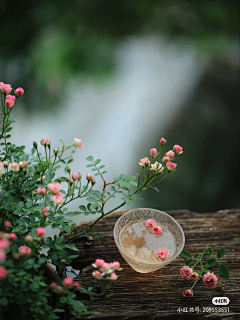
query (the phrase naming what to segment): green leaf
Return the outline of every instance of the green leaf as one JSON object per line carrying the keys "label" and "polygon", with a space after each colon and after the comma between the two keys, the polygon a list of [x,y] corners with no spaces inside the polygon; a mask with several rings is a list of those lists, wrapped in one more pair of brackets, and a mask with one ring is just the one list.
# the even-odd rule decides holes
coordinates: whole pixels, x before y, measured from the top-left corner
{"label": "green leaf", "polygon": [[225,254],[225,249],[223,248],[221,249],[217,252],[217,256],[219,259],[223,257]]}
{"label": "green leaf", "polygon": [[206,252],[203,256],[204,260],[206,258],[209,258],[211,254],[207,253]]}
{"label": "green leaf", "polygon": [[80,205],[79,208],[81,211],[86,211],[86,207],[84,205]]}
{"label": "green leaf", "polygon": [[85,167],[93,167],[95,165],[93,164],[89,164]]}
{"label": "green leaf", "polygon": [[69,159],[67,163],[68,164],[72,163],[74,160],[75,159]]}
{"label": "green leaf", "polygon": [[209,246],[208,251],[210,255],[211,255],[213,251]]}
{"label": "green leaf", "polygon": [[64,309],[56,308],[52,311],[55,312],[65,312],[65,310]]}
{"label": "green leaf", "polygon": [[105,165],[101,165],[99,168],[99,170],[105,167]]}
{"label": "green leaf", "polygon": [[18,227],[14,228],[14,232],[17,233],[21,231],[25,228],[25,225],[20,225],[22,226],[16,226]]}
{"label": "green leaf", "polygon": [[97,159],[95,162],[95,166],[96,165],[101,162],[101,159]]}
{"label": "green leaf", "polygon": [[57,245],[61,244],[64,240],[65,239],[64,236],[59,236],[61,237],[58,237],[55,243]]}
{"label": "green leaf", "polygon": [[210,258],[207,262],[207,264],[210,266],[208,267],[212,267],[216,264],[217,260],[213,258],[211,260]]}
{"label": "green leaf", "polygon": [[206,271],[209,267],[209,264],[207,263],[206,262],[205,269]]}
{"label": "green leaf", "polygon": [[181,252],[181,256],[185,259],[192,259],[192,255],[186,250],[184,250]]}
{"label": "green leaf", "polygon": [[191,260],[187,260],[186,265],[189,266],[192,264],[193,260],[194,259],[189,259]]}
{"label": "green leaf", "polygon": [[128,182],[132,185],[133,185],[137,187],[138,186],[137,182],[133,181]]}
{"label": "green leaf", "polygon": [[89,156],[85,159],[88,161],[93,161],[93,157],[91,156]]}
{"label": "green leaf", "polygon": [[70,226],[63,224],[62,227],[62,229],[66,232],[71,235],[71,231],[72,231]]}
{"label": "green leaf", "polygon": [[220,264],[219,266],[219,270],[221,274],[224,278],[229,279],[229,271],[227,267],[223,264]]}
{"label": "green leaf", "polygon": [[195,260],[199,255],[200,254],[195,254],[194,256]]}
{"label": "green leaf", "polygon": [[151,188],[155,190],[156,192],[160,193],[159,189],[157,187],[149,186]]}
{"label": "green leaf", "polygon": [[90,209],[91,211],[97,208],[98,206],[98,204],[97,203],[93,203],[90,205]]}

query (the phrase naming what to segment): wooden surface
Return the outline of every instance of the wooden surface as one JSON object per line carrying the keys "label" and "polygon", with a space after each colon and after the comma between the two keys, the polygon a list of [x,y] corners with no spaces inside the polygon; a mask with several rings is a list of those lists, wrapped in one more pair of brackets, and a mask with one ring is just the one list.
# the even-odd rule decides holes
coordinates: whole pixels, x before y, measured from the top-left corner
{"label": "wooden surface", "polygon": [[[101,243],[95,239],[93,246],[89,249],[84,248],[82,241],[76,244],[80,251],[80,258],[74,262],[76,267],[82,261],[86,261],[89,265],[97,258],[101,258],[109,262],[118,260],[123,268],[115,285],[107,295],[100,299],[92,302],[88,301],[82,301],[87,305],[89,310],[102,312],[102,315],[85,317],[84,319],[115,319],[122,320],[128,319],[135,320],[146,319],[150,320],[155,319],[226,319],[231,320],[240,319],[240,245],[240,210],[225,210],[214,213],[197,214],[187,210],[173,211],[168,211],[181,225],[185,234],[185,249],[189,250],[192,254],[201,253],[205,246],[209,244],[215,253],[222,248],[226,248],[226,255],[220,260],[230,269],[230,280],[226,280],[225,292],[220,292],[218,288],[212,289],[207,289],[201,281],[194,287],[194,298],[188,299],[182,296],[182,292],[191,286],[191,280],[187,281],[181,278],[179,272],[185,261],[180,255],[176,260],[160,270],[147,274],[141,274],[135,271],[127,264],[118,251],[113,238],[113,230],[115,222],[124,211],[118,211],[104,218],[93,227],[98,233],[104,233]],[[226,297],[230,298],[229,312],[225,313],[217,312],[196,312],[195,308],[199,307],[200,309],[217,307],[212,304],[212,297]],[[82,286],[86,287],[92,284],[92,267],[88,265],[77,279]],[[194,307],[194,312],[178,312],[178,307]],[[75,232],[80,233],[88,224],[85,222],[76,227]],[[218,266],[214,266],[213,270],[220,280],[224,280],[219,273]]]}

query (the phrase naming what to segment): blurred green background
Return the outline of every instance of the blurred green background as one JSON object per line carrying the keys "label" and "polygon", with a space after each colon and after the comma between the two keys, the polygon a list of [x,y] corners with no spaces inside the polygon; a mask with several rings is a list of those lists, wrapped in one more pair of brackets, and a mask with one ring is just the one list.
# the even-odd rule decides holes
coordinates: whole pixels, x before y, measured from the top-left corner
{"label": "blurred green background", "polygon": [[[147,156],[150,148],[159,146],[158,140],[162,135],[168,139],[167,152],[176,142],[184,147],[184,154],[177,159],[178,170],[159,186],[160,192],[148,191],[143,194],[144,200],[134,206],[152,207],[164,210],[185,208],[198,212],[213,211],[240,206],[239,164],[240,160],[239,141],[240,137],[239,84],[239,1],[190,1],[156,0],[148,1],[138,0],[46,1],[33,0],[17,2],[13,0],[0,0],[0,81],[25,88],[26,92],[16,113],[21,118],[15,137],[16,141],[41,138],[41,133],[35,137],[33,130],[36,126],[35,119],[44,113],[45,118],[41,118],[42,136],[53,133],[53,139],[68,137],[66,131],[71,131],[73,137],[80,134],[91,146],[81,158],[77,159],[76,170],[86,156],[98,150],[93,143],[98,145],[102,159],[106,162],[111,157],[109,172],[114,176],[121,173],[132,173],[138,171],[137,163],[141,157]],[[134,114],[141,115],[142,109],[138,109],[137,98],[131,105],[131,97],[140,96],[142,85],[146,90],[144,99],[140,99],[142,108],[149,108],[149,118],[134,118]],[[132,69],[130,84],[142,81],[140,87],[117,86]],[[125,144],[128,148],[110,152],[112,145],[121,145],[122,134],[129,130]],[[174,84],[175,72],[184,64],[191,72],[191,77],[179,71]],[[85,118],[86,126],[78,124],[73,121],[75,117]],[[157,83],[151,75],[157,69],[162,80]],[[72,119],[72,127],[64,128],[67,115]],[[51,132],[46,117],[52,117]],[[119,97],[124,97],[122,106],[117,104]],[[102,123],[103,116],[108,119],[109,126]],[[129,149],[135,155],[128,161]],[[27,127],[26,122],[31,122],[34,127]],[[129,106],[124,109],[124,98]],[[76,105],[72,110],[68,103]],[[108,140],[107,136],[112,136],[114,140]],[[176,68],[169,72],[171,65]],[[89,100],[94,108],[89,107]],[[118,125],[118,130],[111,128]],[[184,88],[189,88],[185,93]]]}

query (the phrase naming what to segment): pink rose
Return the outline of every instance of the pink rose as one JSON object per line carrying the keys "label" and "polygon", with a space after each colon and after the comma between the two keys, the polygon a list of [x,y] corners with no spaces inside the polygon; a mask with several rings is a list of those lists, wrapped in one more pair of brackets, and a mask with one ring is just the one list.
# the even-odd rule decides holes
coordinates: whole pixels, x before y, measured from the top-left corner
{"label": "pink rose", "polygon": [[169,257],[170,253],[169,250],[168,250],[164,248],[159,248],[161,249],[156,250],[154,254],[156,258],[163,260],[165,260]]}
{"label": "pink rose", "polygon": [[6,95],[6,99],[12,99],[14,102],[16,98],[15,95]]}
{"label": "pink rose", "polygon": [[50,285],[50,289],[51,287],[52,289],[56,288],[56,284],[55,283],[51,283]]}
{"label": "pink rose", "polygon": [[182,154],[183,152],[183,148],[179,145],[177,144],[173,146],[173,150],[178,154]]}
{"label": "pink rose", "polygon": [[139,166],[145,167],[143,166],[149,166],[150,164],[150,160],[146,157],[141,159],[140,158]]}
{"label": "pink rose", "polygon": [[80,139],[74,138],[74,145],[79,148],[82,148],[83,147],[82,142],[82,140]]}
{"label": "pink rose", "polygon": [[159,141],[161,144],[162,145],[166,144],[167,140],[163,137],[161,137]]}
{"label": "pink rose", "polygon": [[20,246],[18,249],[19,252],[23,255],[30,255],[31,253],[31,249],[29,247],[25,246]]}
{"label": "pink rose", "polygon": [[73,173],[72,176],[73,180],[78,180],[80,177],[79,173]]}
{"label": "pink rose", "polygon": [[4,238],[0,239],[0,249],[5,250],[9,248],[10,244],[8,240]]}
{"label": "pink rose", "polygon": [[4,87],[3,91],[4,89],[3,93],[4,91],[7,95],[8,94],[12,91],[12,88],[10,84],[5,84]]}
{"label": "pink rose", "polygon": [[67,287],[71,287],[73,283],[73,279],[69,278],[65,278],[63,281],[64,286]]}
{"label": "pink rose", "polygon": [[5,105],[10,108],[14,106],[14,100],[10,99],[6,99],[5,101]]}
{"label": "pink rose", "polygon": [[4,221],[4,225],[6,228],[10,228],[12,225],[10,221],[9,220],[5,220],[7,221]]}
{"label": "pink rose", "polygon": [[36,229],[36,234],[41,237],[43,237],[44,236],[46,232],[44,228],[40,227]]}
{"label": "pink rose", "polygon": [[86,175],[86,179],[89,181],[92,181],[93,179],[93,175],[90,173]]}
{"label": "pink rose", "polygon": [[111,263],[111,268],[115,269],[119,269],[120,267],[120,263],[117,261],[115,261]]}
{"label": "pink rose", "polygon": [[187,290],[183,292],[183,296],[188,297],[189,298],[193,296],[193,291],[190,289]]}
{"label": "pink rose", "polygon": [[152,148],[151,150],[150,148],[150,155],[154,157],[155,157],[157,153],[157,149],[156,148]]}
{"label": "pink rose", "polygon": [[14,162],[10,164],[10,170],[15,171],[19,171],[19,164],[15,162]]}
{"label": "pink rose", "polygon": [[9,163],[7,161],[3,161],[3,165],[4,167],[8,167]]}
{"label": "pink rose", "polygon": [[6,260],[6,254],[4,250],[0,249],[0,263]]}
{"label": "pink rose", "polygon": [[14,241],[18,238],[17,237],[15,233],[10,233],[9,235],[9,239],[13,241]]}
{"label": "pink rose", "polygon": [[102,266],[101,268],[105,270],[103,271],[106,271],[110,269],[111,269],[111,265],[112,264],[108,263],[105,262]]}
{"label": "pink rose", "polygon": [[162,234],[162,228],[158,226],[154,226],[153,228],[152,226],[152,231],[153,235],[157,236],[161,236]]}
{"label": "pink rose", "polygon": [[105,262],[103,259],[96,259],[95,263],[93,263],[97,266],[95,267],[102,267]]}
{"label": "pink rose", "polygon": [[51,214],[48,210],[47,208],[43,208],[42,210],[42,214],[45,216],[49,216]]}
{"label": "pink rose", "polygon": [[7,275],[7,273],[6,269],[2,266],[0,266],[0,279],[2,279],[6,277]]}
{"label": "pink rose", "polygon": [[15,90],[15,94],[18,96],[22,96],[24,93],[24,89],[20,87],[19,87]]}
{"label": "pink rose", "polygon": [[157,162],[153,163],[155,164],[151,164],[151,166],[150,170],[152,170],[156,172],[162,172],[163,170],[162,164],[161,164]]}
{"label": "pink rose", "polygon": [[109,278],[111,280],[117,280],[118,277],[114,271],[113,274],[112,272]]}
{"label": "pink rose", "polygon": [[0,82],[0,90],[3,94],[4,92],[4,88],[5,84],[2,82]]}
{"label": "pink rose", "polygon": [[19,164],[20,168],[24,168],[28,166],[28,162],[26,161],[20,161]]}
{"label": "pink rose", "polygon": [[79,283],[75,282],[74,281],[73,285],[75,288],[79,288],[80,287]]}
{"label": "pink rose", "polygon": [[156,225],[156,221],[153,219],[148,219],[145,223],[145,224],[147,228],[151,228],[155,226]]}
{"label": "pink rose", "polygon": [[54,194],[52,195],[51,199],[55,204],[59,204],[58,205],[63,203],[64,201],[64,199],[61,192],[60,192],[56,194]]}
{"label": "pink rose", "polygon": [[169,150],[166,154],[166,157],[169,157],[171,160],[173,158],[175,154],[173,150]]}
{"label": "pink rose", "polygon": [[102,279],[103,278],[101,273],[99,273],[101,272],[97,270],[92,273],[92,274],[94,278],[98,279]]}
{"label": "pink rose", "polygon": [[37,192],[39,195],[45,195],[46,193],[46,189],[44,188],[38,187]]}
{"label": "pink rose", "polygon": [[40,141],[41,144],[44,145],[46,144],[47,139],[46,138],[42,138]]}
{"label": "pink rose", "polygon": [[180,273],[180,274],[184,279],[189,280],[191,277],[191,273],[193,272],[192,268],[188,267],[189,266],[185,266],[181,268]]}
{"label": "pink rose", "polygon": [[170,162],[170,158],[165,156],[163,158],[163,162],[165,163]]}
{"label": "pink rose", "polygon": [[172,162],[168,162],[166,165],[166,169],[167,167],[168,171],[172,171],[176,169],[177,165],[177,164]]}
{"label": "pink rose", "polygon": [[33,240],[33,239],[31,235],[26,235],[25,237],[25,241],[30,242],[34,241]]}
{"label": "pink rose", "polygon": [[195,280],[199,279],[197,278],[199,277],[197,272],[194,272],[190,273],[190,276],[191,280],[195,281]]}
{"label": "pink rose", "polygon": [[58,183],[52,182],[47,185],[47,186],[49,190],[52,194],[56,194],[60,193],[61,187],[62,186]]}
{"label": "pink rose", "polygon": [[204,284],[209,288],[212,289],[216,287],[218,283],[218,279],[214,273],[206,272],[208,273],[204,275],[203,280]]}

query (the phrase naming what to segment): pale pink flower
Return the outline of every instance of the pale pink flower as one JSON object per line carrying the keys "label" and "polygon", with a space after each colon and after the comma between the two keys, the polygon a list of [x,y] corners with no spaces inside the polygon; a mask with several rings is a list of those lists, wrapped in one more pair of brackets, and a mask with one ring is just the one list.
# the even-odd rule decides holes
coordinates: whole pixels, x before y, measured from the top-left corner
{"label": "pale pink flower", "polygon": [[82,142],[82,140],[80,139],[74,138],[74,145],[79,148],[82,148],[83,147]]}
{"label": "pale pink flower", "polygon": [[38,187],[37,189],[37,193],[40,195],[45,195],[46,193],[46,189],[44,188]]}
{"label": "pale pink flower", "polygon": [[156,225],[156,221],[153,219],[148,219],[145,223],[145,224],[147,228],[151,228],[155,226]]}
{"label": "pale pink flower", "polygon": [[43,208],[42,210],[42,214],[45,216],[49,216],[51,214],[48,210],[47,208]]}
{"label": "pale pink flower", "polygon": [[163,162],[165,163],[170,162],[170,158],[165,156],[163,158]]}
{"label": "pale pink flower", "polygon": [[141,159],[140,158],[139,166],[140,166],[144,167],[145,165],[145,167],[150,165],[150,159],[149,161],[148,157],[146,157]]}
{"label": "pale pink flower", "polygon": [[73,285],[75,288],[79,288],[80,287],[79,283],[75,282],[74,281]]}
{"label": "pale pink flower", "polygon": [[20,87],[19,87],[15,90],[15,94],[18,96],[22,96],[24,93],[24,89]]}
{"label": "pale pink flower", "polygon": [[89,172],[86,176],[86,178],[88,181],[92,181],[93,179],[93,175],[90,173]]}
{"label": "pale pink flower", "polygon": [[189,267],[189,266],[185,266],[181,268],[180,273],[180,274],[184,279],[189,280],[191,277],[191,273],[193,272],[192,268]]}
{"label": "pale pink flower", "polygon": [[162,145],[166,144],[167,140],[163,137],[161,137],[159,141],[161,144]]}
{"label": "pale pink flower", "polygon": [[119,269],[120,267],[120,263],[117,261],[115,261],[111,263],[111,268],[115,269]]}
{"label": "pale pink flower", "polygon": [[102,266],[101,268],[105,271],[109,270],[110,268],[111,270],[111,265],[112,264],[108,263],[105,262]]}
{"label": "pale pink flower", "polygon": [[163,170],[162,164],[157,162],[153,163],[155,164],[151,164],[151,166],[150,170],[152,170],[156,172],[162,172]]}
{"label": "pale pink flower", "polygon": [[18,238],[17,237],[15,233],[10,233],[9,235],[9,239],[13,241],[14,241]]}
{"label": "pale pink flower", "polygon": [[188,297],[189,298],[193,296],[193,291],[190,289],[187,290],[183,292],[183,296]]}
{"label": "pale pink flower", "polygon": [[63,288],[60,286],[56,286],[56,290],[60,292],[62,292]]}
{"label": "pale pink flower", "polygon": [[0,90],[3,94],[4,92],[4,88],[5,84],[2,82],[0,82]]}
{"label": "pale pink flower", "polygon": [[111,272],[109,279],[112,280],[117,280],[118,277],[114,271],[112,274]]}
{"label": "pale pink flower", "polygon": [[49,190],[52,194],[57,194],[59,193],[61,189],[61,185],[58,183],[52,182],[47,185],[47,186]]}
{"label": "pale pink flower", "polygon": [[7,270],[2,266],[0,266],[0,279],[2,279],[6,277],[7,275]]}
{"label": "pale pink flower", "polygon": [[53,194],[51,198],[51,199],[55,204],[59,204],[58,205],[63,203],[64,201],[64,199],[61,192],[56,193],[58,194]]}
{"label": "pale pink flower", "polygon": [[25,237],[25,241],[30,242],[34,241],[33,240],[33,239],[31,235],[26,235]]}
{"label": "pale pink flower", "polygon": [[157,149],[156,148],[152,148],[151,150],[150,148],[150,155],[154,157],[157,155]]}
{"label": "pale pink flower", "polygon": [[4,167],[8,167],[9,163],[7,161],[3,161],[3,165]]}
{"label": "pale pink flower", "polygon": [[161,236],[162,234],[162,228],[158,226],[154,226],[153,228],[152,226],[152,231],[153,235],[157,236]]}
{"label": "pale pink flower", "polygon": [[0,239],[0,249],[5,250],[9,248],[10,244],[8,240],[4,238]]}
{"label": "pale pink flower", "polygon": [[4,221],[4,225],[6,228],[10,228],[12,225],[10,221],[8,220],[6,220]]}
{"label": "pale pink flower", "polygon": [[40,142],[42,145],[46,145],[47,138],[46,140],[46,138],[42,138],[40,141]]}
{"label": "pale pink flower", "polygon": [[183,148],[179,145],[177,144],[173,146],[173,150],[178,154],[182,154],[183,152]]}
{"label": "pale pink flower", "polygon": [[177,164],[172,162],[168,162],[166,165],[166,169],[167,167],[168,171],[172,171],[176,169],[177,165]]}
{"label": "pale pink flower", "polygon": [[6,260],[6,254],[4,250],[2,249],[0,249],[0,263]]}
{"label": "pale pink flower", "polygon": [[198,279],[198,277],[199,277],[197,272],[192,272],[190,275],[191,280],[193,280],[194,281]]}
{"label": "pale pink flower", "polygon": [[92,273],[93,277],[95,277],[97,279],[102,279],[103,277],[101,273],[99,273],[101,272],[97,270]]}
{"label": "pale pink flower", "polygon": [[94,264],[95,266],[93,267],[97,266],[95,267],[102,267],[105,262],[103,259],[96,259],[95,263]]}
{"label": "pale pink flower", "polygon": [[170,158],[171,160],[173,158],[175,154],[173,150],[169,150],[166,154],[165,156]]}
{"label": "pale pink flower", "polygon": [[5,105],[10,108],[13,107],[15,102],[13,101],[15,100],[10,99],[6,99],[5,101]]}
{"label": "pale pink flower", "polygon": [[43,237],[44,236],[46,232],[44,228],[40,227],[36,229],[36,234],[41,237]]}
{"label": "pale pink flower", "polygon": [[46,139],[46,140],[45,144],[48,145],[52,144],[51,143],[49,139]]}
{"label": "pale pink flower", "polygon": [[19,252],[23,255],[30,255],[31,253],[31,248],[30,248],[26,246],[20,246],[18,249]]}
{"label": "pale pink flower", "polygon": [[10,170],[15,171],[19,171],[19,164],[15,162],[11,163],[10,164]]}
{"label": "pale pink flower", "polygon": [[55,283],[51,283],[50,285],[50,289],[51,287],[52,289],[56,288],[56,284]]}
{"label": "pale pink flower", "polygon": [[20,161],[19,164],[20,168],[24,168],[28,166],[28,162],[26,161]]}
{"label": "pale pink flower", "polygon": [[75,172],[77,173],[73,173],[72,176],[73,180],[78,180],[80,177],[79,173]]}
{"label": "pale pink flower", "polygon": [[3,93],[4,91],[7,95],[8,94],[12,91],[12,88],[10,84],[5,84],[4,87],[3,91],[4,89]]}
{"label": "pale pink flower", "polygon": [[206,272],[208,273],[204,275],[203,280],[204,283],[207,287],[212,289],[216,287],[218,283],[218,279],[214,273]]}
{"label": "pale pink flower", "polygon": [[14,102],[16,98],[15,95],[6,95],[6,99],[12,99]]}
{"label": "pale pink flower", "polygon": [[69,278],[65,278],[63,281],[64,286],[67,287],[71,287],[73,283],[73,279]]}
{"label": "pale pink flower", "polygon": [[156,250],[154,254],[156,258],[163,260],[165,260],[169,257],[170,253],[169,250],[168,250],[164,248],[159,248],[161,249]]}

